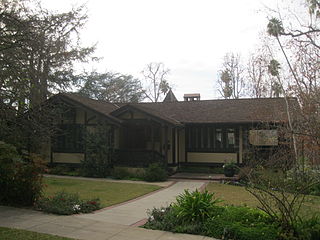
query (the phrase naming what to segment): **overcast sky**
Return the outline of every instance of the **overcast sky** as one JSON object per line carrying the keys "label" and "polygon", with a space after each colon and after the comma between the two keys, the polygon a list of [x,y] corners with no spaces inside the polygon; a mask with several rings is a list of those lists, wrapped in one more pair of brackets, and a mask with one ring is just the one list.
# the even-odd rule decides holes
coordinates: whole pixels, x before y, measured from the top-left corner
{"label": "overcast sky", "polygon": [[206,0],[78,0],[42,0],[43,6],[55,10],[67,10],[73,5],[79,5],[86,2],[89,15],[89,21],[81,35],[84,44],[98,43],[96,55],[104,58],[98,63],[93,63],[90,67],[99,71],[112,71],[132,75],[141,79],[141,70],[150,62],[163,62],[171,71],[169,82],[174,86],[173,90],[179,100],[182,100],[184,93],[201,93],[201,99],[211,99],[219,97],[216,86],[216,81],[223,57],[228,52],[240,53],[244,58],[249,52],[253,52],[259,43],[259,34],[265,30],[268,22],[265,6],[276,8],[278,0],[230,0],[226,1]]}

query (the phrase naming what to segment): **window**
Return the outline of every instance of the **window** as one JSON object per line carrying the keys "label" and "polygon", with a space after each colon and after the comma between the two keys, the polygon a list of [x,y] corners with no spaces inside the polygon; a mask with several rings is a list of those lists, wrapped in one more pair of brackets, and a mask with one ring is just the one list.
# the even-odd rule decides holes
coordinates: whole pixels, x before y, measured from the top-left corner
{"label": "window", "polygon": [[65,124],[58,126],[59,130],[56,135],[53,139],[53,151],[55,152],[76,153],[83,152],[84,150],[84,126],[79,124]]}
{"label": "window", "polygon": [[222,129],[216,129],[215,132],[215,148],[217,149],[221,149],[223,145],[222,142]]}
{"label": "window", "polygon": [[186,141],[187,151],[196,152],[234,152],[236,148],[239,141],[237,140],[238,136],[235,128],[215,128],[211,126],[203,126],[199,125],[197,126],[191,126],[186,128]]}
{"label": "window", "polygon": [[227,129],[227,141],[226,146],[228,149],[232,148],[230,149],[234,148],[235,142],[235,134],[234,129],[229,129],[231,128]]}

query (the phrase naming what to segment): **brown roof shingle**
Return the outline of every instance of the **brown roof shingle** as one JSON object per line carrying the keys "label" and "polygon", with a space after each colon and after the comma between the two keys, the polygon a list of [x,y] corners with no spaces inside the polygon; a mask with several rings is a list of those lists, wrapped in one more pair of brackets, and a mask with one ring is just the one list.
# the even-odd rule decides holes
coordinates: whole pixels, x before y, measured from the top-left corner
{"label": "brown roof shingle", "polygon": [[[245,99],[234,99],[212,100],[172,102],[146,103],[141,103],[119,104],[90,99],[73,93],[61,93],[60,95],[102,114],[116,121],[121,122],[116,116],[120,112],[131,106],[132,107],[175,125],[180,125],[186,123],[248,123],[271,122],[287,122],[288,120],[285,98],[267,98]],[[299,109],[299,105],[296,98],[288,98],[290,112],[292,113]]]}
{"label": "brown roof shingle", "polygon": [[[285,99],[283,98],[260,98],[258,99],[243,99],[211,100],[184,102],[150,103],[143,103],[133,104],[134,106],[138,106],[146,111],[156,112],[158,116],[164,116],[167,118],[174,119],[181,123],[238,123],[261,122],[285,122],[288,120],[287,115]],[[289,98],[288,100],[291,112],[299,106],[295,98]]]}
{"label": "brown roof shingle", "polygon": [[60,94],[54,96],[60,97],[58,96],[66,98],[83,106],[93,110],[109,118],[114,121],[118,122],[122,122],[121,121],[110,114],[110,113],[119,108],[118,104],[111,103],[104,101],[100,100],[96,100],[85,97],[75,93],[58,93]]}

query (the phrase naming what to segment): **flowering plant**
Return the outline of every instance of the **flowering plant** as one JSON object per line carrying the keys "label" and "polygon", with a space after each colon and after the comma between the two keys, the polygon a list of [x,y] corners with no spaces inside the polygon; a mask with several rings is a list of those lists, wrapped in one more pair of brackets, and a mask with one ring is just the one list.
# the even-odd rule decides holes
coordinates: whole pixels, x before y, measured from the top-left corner
{"label": "flowering plant", "polygon": [[87,213],[92,212],[101,208],[99,199],[94,199],[86,201],[80,199],[78,194],[72,194],[64,192],[57,192],[54,196],[44,197],[39,200],[36,205],[37,209],[45,212],[58,214],[61,215],[69,215],[79,213]]}

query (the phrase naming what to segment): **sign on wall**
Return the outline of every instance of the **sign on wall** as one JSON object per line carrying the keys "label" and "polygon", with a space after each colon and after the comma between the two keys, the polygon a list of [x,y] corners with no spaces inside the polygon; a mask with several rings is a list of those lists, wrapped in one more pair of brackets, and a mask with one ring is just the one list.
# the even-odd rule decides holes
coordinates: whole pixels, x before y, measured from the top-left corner
{"label": "sign on wall", "polygon": [[278,135],[277,130],[250,130],[249,133],[249,140],[250,144],[257,146],[274,146],[278,145]]}

